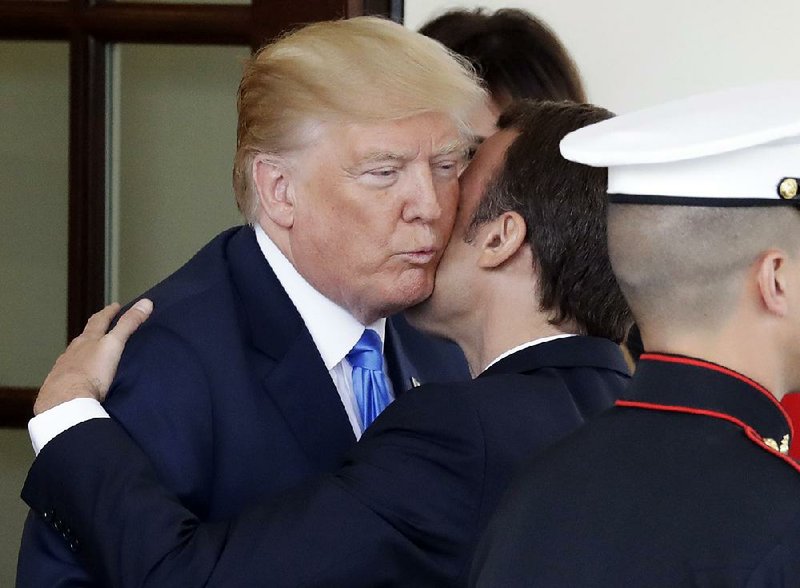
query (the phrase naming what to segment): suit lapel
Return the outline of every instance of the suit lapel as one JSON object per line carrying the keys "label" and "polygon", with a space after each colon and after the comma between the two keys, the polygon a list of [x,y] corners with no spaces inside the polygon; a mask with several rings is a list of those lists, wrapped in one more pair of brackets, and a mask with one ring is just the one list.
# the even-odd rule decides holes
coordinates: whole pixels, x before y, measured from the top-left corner
{"label": "suit lapel", "polygon": [[466,381],[470,379],[469,371],[463,354],[458,346],[452,343],[426,335],[410,325],[404,315],[400,313],[387,318],[385,353],[389,377],[397,394],[419,385],[434,382],[449,382]]}
{"label": "suit lapel", "polygon": [[303,329],[282,358],[269,373],[264,380],[265,387],[304,450],[324,471],[330,471],[339,465],[344,454],[355,442],[355,436],[337,391],[313,341],[307,330]]}
{"label": "suit lapel", "polygon": [[386,323],[386,333],[384,347],[384,353],[386,360],[389,378],[390,378],[396,397],[409,389],[419,385],[419,376],[416,371],[402,344],[402,339],[394,323],[395,317],[390,317]]}
{"label": "suit lapel", "polygon": [[246,227],[231,239],[228,252],[232,278],[241,297],[244,316],[253,347],[268,358],[261,375],[265,388],[300,445],[309,458],[325,471],[337,466],[347,449],[355,443],[355,437],[338,393],[313,341],[299,314],[260,251],[252,228]]}

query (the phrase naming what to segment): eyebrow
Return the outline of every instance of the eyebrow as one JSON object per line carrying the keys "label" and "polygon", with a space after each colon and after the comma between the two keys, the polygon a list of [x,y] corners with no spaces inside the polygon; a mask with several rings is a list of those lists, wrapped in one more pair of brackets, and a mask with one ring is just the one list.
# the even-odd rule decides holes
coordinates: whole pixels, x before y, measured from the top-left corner
{"label": "eyebrow", "polygon": [[464,140],[460,139],[456,139],[445,145],[436,150],[432,157],[439,157],[445,155],[449,155],[456,152],[460,152],[465,153],[468,148],[468,144]]}
{"label": "eyebrow", "polygon": [[407,161],[414,158],[414,154],[411,152],[400,152],[376,151],[367,154],[363,157],[359,158],[358,163],[361,164],[366,164],[387,161]]}

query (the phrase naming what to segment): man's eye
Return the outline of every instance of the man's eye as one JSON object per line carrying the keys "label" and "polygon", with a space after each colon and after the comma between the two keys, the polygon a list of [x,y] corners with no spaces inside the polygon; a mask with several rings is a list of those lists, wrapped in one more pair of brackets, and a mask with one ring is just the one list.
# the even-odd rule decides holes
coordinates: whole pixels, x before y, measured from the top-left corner
{"label": "man's eye", "polygon": [[382,168],[384,169],[371,170],[367,173],[370,175],[381,178],[388,178],[394,176],[397,172],[397,170],[390,168]]}
{"label": "man's eye", "polygon": [[459,162],[454,160],[446,160],[448,161],[437,162],[434,166],[435,171],[443,175],[447,175],[456,174],[459,172],[460,166]]}
{"label": "man's eye", "polygon": [[385,188],[394,184],[397,180],[399,176],[399,170],[396,168],[380,168],[369,170],[363,173],[361,181],[365,183],[365,185],[381,188]]}

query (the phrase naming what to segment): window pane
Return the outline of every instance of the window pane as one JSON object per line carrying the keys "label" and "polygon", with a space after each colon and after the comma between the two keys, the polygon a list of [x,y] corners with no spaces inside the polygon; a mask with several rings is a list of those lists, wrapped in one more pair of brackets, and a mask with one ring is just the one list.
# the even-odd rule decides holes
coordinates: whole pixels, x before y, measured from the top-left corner
{"label": "window pane", "polygon": [[0,386],[38,387],[55,359],[64,347],[66,338],[68,157],[68,49],[67,43],[23,42],[0,42],[0,140]]}
{"label": "window pane", "polygon": [[231,187],[231,174],[235,145],[236,117],[236,93],[244,59],[250,54],[247,47],[182,46],[123,44],[116,47],[114,53],[112,143],[113,147],[110,246],[110,294],[113,299],[128,301],[178,268],[212,237],[225,228],[241,223]]}

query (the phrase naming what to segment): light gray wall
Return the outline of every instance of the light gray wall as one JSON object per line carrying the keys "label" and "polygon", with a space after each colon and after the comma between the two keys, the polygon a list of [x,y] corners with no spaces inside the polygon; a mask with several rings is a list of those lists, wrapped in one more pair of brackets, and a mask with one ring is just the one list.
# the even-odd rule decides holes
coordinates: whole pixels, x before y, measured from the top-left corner
{"label": "light gray wall", "polygon": [[590,100],[617,113],[704,91],[747,84],[770,79],[800,78],[800,53],[797,49],[790,25],[800,20],[800,4],[795,0],[771,0],[767,3],[748,0],[672,0],[668,2],[633,0],[485,0],[481,1],[429,0],[405,0],[406,26],[416,29],[428,19],[448,8],[484,6],[488,8],[515,7],[527,9],[547,22],[561,38],[576,60],[587,87]]}

